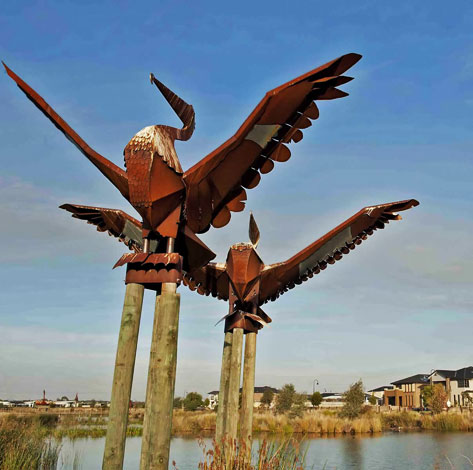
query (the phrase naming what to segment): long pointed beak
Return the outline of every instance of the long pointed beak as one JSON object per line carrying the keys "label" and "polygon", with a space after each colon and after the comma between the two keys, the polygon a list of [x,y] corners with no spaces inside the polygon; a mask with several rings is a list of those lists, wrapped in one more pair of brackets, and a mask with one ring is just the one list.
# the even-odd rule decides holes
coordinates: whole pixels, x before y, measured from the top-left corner
{"label": "long pointed beak", "polygon": [[195,126],[195,113],[192,105],[188,104],[163,84],[151,73],[150,76],[150,81],[155,84],[173,109],[184,125],[182,129],[178,133],[177,140],[188,140],[192,136]]}
{"label": "long pointed beak", "polygon": [[249,229],[249,233],[250,241],[255,249],[256,249],[260,239],[260,232],[257,225],[252,212],[250,212]]}

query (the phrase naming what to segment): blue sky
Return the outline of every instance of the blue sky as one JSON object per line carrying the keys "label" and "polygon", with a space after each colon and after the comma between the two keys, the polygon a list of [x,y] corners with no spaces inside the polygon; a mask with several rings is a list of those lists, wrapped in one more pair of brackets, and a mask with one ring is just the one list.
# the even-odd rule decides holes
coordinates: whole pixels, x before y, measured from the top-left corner
{"label": "blue sky", "polygon": [[[258,335],[256,384],[279,386],[292,381],[300,391],[310,391],[316,377],[321,389],[341,391],[361,376],[368,389],[435,368],[453,369],[472,364],[473,257],[471,247],[473,196],[472,122],[473,102],[472,2],[381,1],[297,2],[96,2],[4,1],[0,15],[0,58],[32,85],[92,147],[121,166],[123,146],[144,126],[155,124],[178,125],[177,117],[148,81],[150,71],[195,107],[197,126],[192,141],[176,144],[183,168],[189,168],[233,134],[267,91],[346,52],[359,52],[364,58],[348,73],[356,79],[343,87],[351,96],[320,104],[321,116],[305,134],[304,141],[291,147],[292,159],[280,165],[248,194],[247,208],[253,211],[261,231],[260,255],[267,264],[284,260],[366,205],[416,197],[422,204],[365,243],[347,258],[264,308],[274,322]],[[125,247],[56,208],[66,202],[121,208],[134,215],[133,209],[90,163],[37,110],[3,73],[0,82],[1,195],[0,312],[0,397],[39,397],[44,387],[49,396],[109,397],[124,288],[124,270],[110,270]],[[176,394],[194,390],[204,393],[218,387],[223,332],[213,325],[226,312],[226,303],[202,297],[181,287],[181,314]],[[144,304],[132,399],[144,399],[154,300],[149,292]],[[223,261],[230,244],[247,240],[248,210],[233,216],[230,225],[202,236]]]}

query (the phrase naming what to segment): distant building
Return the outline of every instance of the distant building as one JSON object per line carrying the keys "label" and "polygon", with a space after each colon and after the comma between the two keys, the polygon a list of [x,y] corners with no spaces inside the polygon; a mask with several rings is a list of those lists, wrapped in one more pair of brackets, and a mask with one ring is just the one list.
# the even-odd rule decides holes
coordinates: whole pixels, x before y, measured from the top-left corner
{"label": "distant building", "polygon": [[382,405],[384,404],[384,394],[385,390],[391,390],[395,387],[392,385],[388,385],[384,386],[378,387],[368,391],[367,393],[376,397],[377,401],[377,404]]}
{"label": "distant building", "polygon": [[219,391],[217,390],[212,391],[208,392],[209,405],[208,407],[213,410],[218,404],[218,397]]}
{"label": "distant building", "polygon": [[473,366],[469,366],[458,370],[435,370],[429,377],[430,382],[433,384],[441,384],[446,390],[451,406],[468,406],[467,400],[464,392],[470,392],[473,398]]}
{"label": "distant building", "polygon": [[54,406],[58,407],[69,408],[76,407],[77,405],[75,401],[73,400],[58,400],[53,402]]}
{"label": "distant building", "polygon": [[[279,394],[279,390],[275,388],[267,386],[260,387],[254,387],[254,408],[261,406],[261,400],[265,391],[268,389],[272,391],[275,396],[278,392]],[[215,390],[208,392],[209,406],[210,409],[214,409],[218,404],[218,399],[219,391]],[[240,393],[243,391],[240,387]],[[273,400],[274,403],[274,397]]]}
{"label": "distant building", "polygon": [[421,392],[423,387],[430,384],[429,375],[427,374],[418,374],[392,382],[391,383],[394,387],[390,390],[384,390],[384,404],[398,407],[415,408],[419,408],[422,406],[421,399]]}
{"label": "distant building", "polygon": [[451,406],[471,406],[465,394],[470,393],[473,399],[473,366],[469,366],[458,370],[449,370],[439,369],[434,371],[430,374],[417,374],[413,376],[393,382],[394,388],[391,390],[384,390],[384,404],[393,406],[409,408],[420,408],[424,406],[421,396],[423,387],[430,385],[441,384],[445,389]]}
{"label": "distant building", "polygon": [[260,407],[262,403],[261,404],[261,400],[266,390],[269,390],[273,392],[273,400],[271,404],[270,403],[270,408],[274,406],[275,398],[276,396],[279,392],[279,390],[275,388],[267,386],[264,386],[260,387],[255,387],[254,390],[254,407]]}
{"label": "distant building", "polygon": [[344,404],[344,400],[343,395],[342,393],[330,392],[323,392],[325,393],[321,393],[323,399],[320,405],[319,404],[319,408],[339,408],[343,406]]}

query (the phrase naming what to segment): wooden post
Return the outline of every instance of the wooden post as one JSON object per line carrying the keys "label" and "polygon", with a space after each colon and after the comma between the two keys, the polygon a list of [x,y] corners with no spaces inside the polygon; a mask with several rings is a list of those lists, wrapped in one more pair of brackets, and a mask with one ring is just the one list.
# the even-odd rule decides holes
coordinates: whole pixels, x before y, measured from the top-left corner
{"label": "wooden post", "polygon": [[161,295],[157,295],[153,328],[146,397],[140,466],[140,470],[168,470],[173,408],[173,403],[176,373],[177,355],[178,322],[179,318],[180,295],[176,293],[176,284],[163,284]]}
{"label": "wooden post", "polygon": [[224,434],[228,436],[228,438],[232,440],[236,439],[237,435],[239,412],[239,394],[241,371],[242,348],[243,340],[243,328],[234,328],[233,332],[232,349],[231,353],[230,370],[228,393],[227,415],[225,419],[225,429]]}
{"label": "wooden post", "polygon": [[255,370],[256,354],[256,332],[249,332],[245,335],[246,339],[245,342],[244,365],[243,374],[242,397],[240,428],[240,439],[245,442],[248,451],[251,453],[252,433],[254,399]]}
{"label": "wooden post", "polygon": [[232,346],[232,341],[233,335],[231,331],[225,333],[223,349],[221,370],[220,385],[218,396],[218,404],[216,424],[216,442],[220,445],[225,433],[225,420],[227,412],[228,402],[228,392],[230,369]]}
{"label": "wooden post", "polygon": [[117,349],[111,397],[108,423],[102,469],[107,470],[122,470],[123,464],[128,416],[137,346],[144,291],[143,285],[130,283],[126,285],[126,290]]}

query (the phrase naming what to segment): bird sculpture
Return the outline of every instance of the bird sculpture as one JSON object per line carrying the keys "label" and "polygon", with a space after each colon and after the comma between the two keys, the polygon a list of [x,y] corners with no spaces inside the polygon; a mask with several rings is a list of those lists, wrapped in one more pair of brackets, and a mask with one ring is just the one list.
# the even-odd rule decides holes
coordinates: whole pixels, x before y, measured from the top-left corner
{"label": "bird sculpture", "polygon": [[[347,255],[377,230],[384,229],[386,224],[393,220],[402,220],[398,212],[407,210],[420,204],[414,199],[365,207],[335,228],[284,262],[266,265],[262,261],[256,249],[260,238],[260,233],[252,213],[250,217],[249,231],[250,243],[238,243],[230,247],[225,264],[210,262],[202,267],[186,271],[183,276],[183,281],[191,290],[203,295],[210,295],[229,302],[229,313],[223,318],[226,322],[226,329],[237,323],[247,331],[257,331],[272,320],[260,309],[261,305],[276,300],[279,296],[324,270]],[[73,213],[73,217],[84,220],[97,226],[98,231],[106,231],[137,252],[141,252],[143,248],[143,241],[141,237],[142,223],[120,210],[66,204],[60,207]]]}
{"label": "bird sculpture", "polygon": [[[218,441],[225,435],[235,438],[238,418],[238,394],[240,378],[240,369],[230,370],[230,356],[241,356],[242,343],[232,339],[233,332],[239,330],[241,334],[256,333],[273,320],[260,308],[265,303],[277,300],[279,296],[324,270],[347,255],[377,230],[384,229],[389,222],[402,219],[398,212],[407,210],[420,204],[414,199],[365,207],[329,232],[287,260],[266,266],[256,250],[261,236],[252,213],[250,217],[249,232],[250,243],[238,243],[230,247],[225,263],[209,263],[184,274],[183,281],[191,290],[203,295],[211,295],[228,302],[228,312],[220,321],[225,320],[225,337],[216,432]],[[123,227],[128,224],[127,232],[131,238],[120,240],[140,250],[142,241],[138,235],[142,228],[139,222],[120,211],[82,206],[66,206],[61,207],[74,213],[74,217],[87,220],[96,225],[99,230],[109,230],[110,234],[120,238],[124,231]],[[249,343],[247,339],[248,354],[245,349],[245,369],[243,375],[243,392],[240,429],[244,440],[251,436],[256,339],[254,335]],[[231,398],[235,394],[235,409],[230,408]],[[231,352],[224,353],[226,348],[230,348]]]}
{"label": "bird sculpture", "polygon": [[414,199],[366,207],[361,210],[329,232],[287,260],[266,266],[256,251],[260,236],[255,220],[250,215],[250,243],[238,243],[230,247],[225,263],[209,263],[205,266],[184,274],[184,282],[191,290],[195,290],[202,295],[211,295],[220,299],[229,301],[229,310],[225,318],[225,331],[238,327],[248,331],[256,332],[272,320],[261,308],[262,304],[276,300],[279,296],[324,270],[329,266],[347,255],[377,230],[382,229],[392,220],[400,220],[401,216],[397,212],[407,210],[420,204]]}
{"label": "bird sculpture", "polygon": [[[238,422],[240,414],[240,438],[245,440],[250,450],[251,444],[253,413],[256,348],[256,333],[272,320],[261,308],[264,303],[276,300],[279,296],[324,270],[346,255],[376,230],[381,229],[392,220],[398,220],[402,218],[397,212],[407,210],[419,204],[415,199],[366,207],[314,242],[284,262],[265,265],[256,250],[261,234],[251,213],[249,229],[250,243],[238,243],[230,247],[225,263],[209,263],[205,266],[184,274],[184,283],[201,294],[213,296],[223,300],[228,300],[228,312],[220,321],[225,320],[225,333],[219,394],[219,404],[216,422],[216,438],[218,442],[225,436],[232,440],[237,437]],[[238,413],[243,334],[246,334],[242,391],[240,413]]]}
{"label": "bird sculpture", "polygon": [[231,213],[245,210],[246,190],[257,186],[262,174],[270,173],[276,162],[286,162],[291,156],[287,143],[300,141],[303,136],[301,129],[306,129],[319,114],[316,102],[344,97],[346,93],[336,87],[353,79],[342,75],[362,57],[351,52],[317,68],[267,93],[234,135],[187,171],[183,171],[174,146],[176,140],[186,141],[192,136],[195,125],[195,114],[193,108],[150,74],[150,78],[184,124],[180,129],[162,125],[149,126],[139,131],[124,148],[125,169],[121,168],[91,148],[53,109],[39,94],[4,64],[7,73],[24,93],[63,134],[92,162],[134,208],[141,217],[141,222],[119,210],[66,204],[60,207],[71,212],[74,217],[85,220],[125,242],[134,253],[125,253],[115,266],[127,265],[125,298],[118,344],[103,465],[104,470],[123,468],[128,405],[130,398],[144,288],[156,290],[157,294],[151,346],[140,468],[166,470],[168,466],[176,366],[179,299],[176,289],[186,273],[198,273],[215,255],[197,236],[212,227],[223,227],[230,221]]}
{"label": "bird sculpture", "polygon": [[[142,243],[133,244],[134,250],[155,253],[168,253],[177,250],[176,244],[190,255],[183,260],[185,271],[201,267],[216,256],[196,235],[207,231],[211,225],[217,228],[225,226],[231,218],[231,212],[241,211],[245,208],[246,189],[253,189],[259,182],[262,174],[270,173],[275,163],[287,161],[291,154],[286,144],[300,141],[303,136],[301,129],[306,129],[319,114],[316,102],[344,97],[346,93],[336,87],[353,79],[342,74],[362,58],[359,54],[349,53],[294,79],[267,93],[239,129],[236,134],[184,173],[173,145],[176,140],[187,140],[192,136],[195,125],[195,114],[193,108],[165,86],[151,74],[150,78],[183,123],[182,129],[161,125],[145,127],[132,138],[124,149],[125,171],[92,149],[52,108],[39,94],[4,64],[7,73],[27,96],[46,116],[104,175],[136,210],[142,219],[140,228]],[[72,205],[62,206],[79,217],[94,223],[94,214],[90,220],[84,208]],[[100,224],[102,229],[113,231],[118,229],[106,215]],[[130,239],[127,229],[130,223],[126,222],[120,235],[124,240]],[[147,257],[136,258],[142,264]],[[132,239],[141,238],[134,232]],[[122,260],[123,264],[128,263],[129,257]]]}

